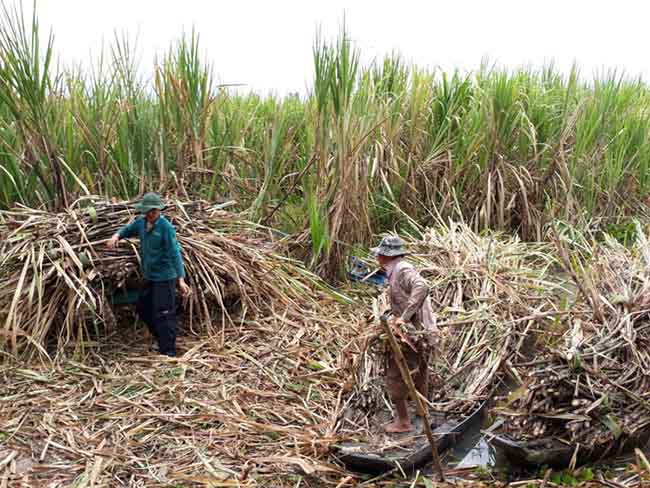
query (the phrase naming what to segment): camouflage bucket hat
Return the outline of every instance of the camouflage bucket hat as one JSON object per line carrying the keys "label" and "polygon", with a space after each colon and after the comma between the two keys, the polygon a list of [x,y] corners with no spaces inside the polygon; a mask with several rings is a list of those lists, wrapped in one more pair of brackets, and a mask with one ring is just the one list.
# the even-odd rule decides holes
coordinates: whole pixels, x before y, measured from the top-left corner
{"label": "camouflage bucket hat", "polygon": [[135,208],[142,213],[146,213],[150,210],[155,209],[164,210],[165,206],[160,196],[156,193],[146,193],[143,197],[142,201],[135,205]]}
{"label": "camouflage bucket hat", "polygon": [[386,236],[381,240],[380,245],[370,250],[374,256],[388,256],[386,257],[402,256],[407,254],[404,241],[400,237],[396,236]]}

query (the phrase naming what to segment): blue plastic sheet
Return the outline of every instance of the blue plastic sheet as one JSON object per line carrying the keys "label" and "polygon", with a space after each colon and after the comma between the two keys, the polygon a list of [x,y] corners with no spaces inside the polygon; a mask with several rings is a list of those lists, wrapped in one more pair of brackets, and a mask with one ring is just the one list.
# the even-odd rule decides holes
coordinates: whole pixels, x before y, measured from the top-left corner
{"label": "blue plastic sheet", "polygon": [[387,286],[387,275],[383,270],[379,270],[373,273],[369,266],[356,256],[352,256],[350,259],[350,264],[348,274],[349,278],[353,281],[360,282],[376,286]]}

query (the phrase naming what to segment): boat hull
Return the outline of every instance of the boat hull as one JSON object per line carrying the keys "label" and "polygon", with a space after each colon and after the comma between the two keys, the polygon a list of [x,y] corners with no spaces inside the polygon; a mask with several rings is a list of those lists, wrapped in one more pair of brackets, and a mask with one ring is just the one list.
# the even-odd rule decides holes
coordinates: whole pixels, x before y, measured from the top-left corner
{"label": "boat hull", "polygon": [[[423,439],[411,448],[402,450],[398,453],[379,450],[374,451],[361,442],[349,442],[338,444],[333,447],[337,459],[352,471],[374,474],[380,474],[397,468],[407,472],[412,470],[431,461],[432,457],[431,448],[427,441]],[[432,431],[437,441],[437,451],[441,452],[455,445],[466,431],[471,427],[482,421],[485,403],[481,403],[467,416],[460,421],[450,422],[440,422],[432,425]]]}
{"label": "boat hull", "polygon": [[498,434],[491,437],[489,441],[495,448],[500,450],[511,463],[528,468],[537,468],[541,466],[547,466],[558,469],[562,469],[571,465],[575,455],[575,466],[583,465],[619,455],[632,450],[637,447],[644,447],[650,439],[650,427],[641,432],[614,441],[607,445],[595,446],[558,445],[551,439],[547,439],[548,443],[555,444],[549,447],[544,447],[545,439],[534,442],[516,441],[506,435]]}

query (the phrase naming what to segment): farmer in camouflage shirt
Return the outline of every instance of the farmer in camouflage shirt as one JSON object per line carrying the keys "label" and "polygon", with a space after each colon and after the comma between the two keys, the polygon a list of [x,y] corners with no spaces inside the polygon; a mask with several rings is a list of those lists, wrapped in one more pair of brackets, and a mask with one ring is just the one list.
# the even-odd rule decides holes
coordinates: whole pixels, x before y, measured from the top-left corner
{"label": "farmer in camouflage shirt", "polygon": [[[378,247],[373,249],[373,253],[378,259],[380,265],[387,273],[389,280],[388,294],[393,318],[391,325],[394,330],[410,329],[416,332],[413,337],[407,337],[408,343],[403,342],[402,351],[419,393],[426,397],[428,392],[428,367],[427,362],[429,349],[434,337],[435,320],[429,295],[429,286],[413,265],[403,259],[406,254],[403,240],[396,236],[388,236],[383,239]],[[401,376],[394,354],[390,351],[387,358],[386,377],[386,385],[397,411],[397,419],[386,426],[385,430],[390,433],[407,432],[413,429],[407,408],[408,389]]]}

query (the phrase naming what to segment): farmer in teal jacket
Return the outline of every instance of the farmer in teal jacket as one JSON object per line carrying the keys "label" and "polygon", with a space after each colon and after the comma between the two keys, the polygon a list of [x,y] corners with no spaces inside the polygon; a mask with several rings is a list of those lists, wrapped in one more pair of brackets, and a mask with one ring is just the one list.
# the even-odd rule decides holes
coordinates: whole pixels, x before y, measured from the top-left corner
{"label": "farmer in teal jacket", "polygon": [[145,282],[136,307],[139,316],[146,324],[158,343],[160,353],[172,357],[176,356],[176,284],[178,283],[182,296],[187,296],[192,292],[185,281],[185,271],[180,248],[174,227],[161,213],[165,206],[158,194],[148,192],[136,207],[143,215],[121,229],[108,240],[107,245],[111,249],[116,247],[120,239],[138,237],[140,242],[141,267]]}

